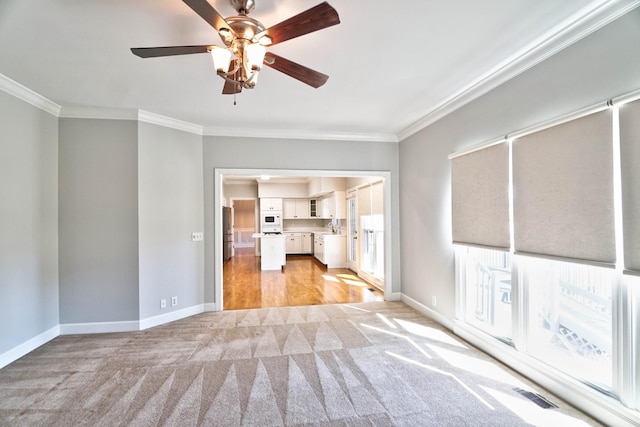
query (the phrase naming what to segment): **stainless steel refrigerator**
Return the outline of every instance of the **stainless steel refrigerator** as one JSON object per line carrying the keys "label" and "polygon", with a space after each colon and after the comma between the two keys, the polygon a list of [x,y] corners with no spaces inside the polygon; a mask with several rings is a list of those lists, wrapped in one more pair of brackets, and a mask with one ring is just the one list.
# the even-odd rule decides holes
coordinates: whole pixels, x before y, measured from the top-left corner
{"label": "stainless steel refrigerator", "polygon": [[232,255],[233,235],[232,227],[231,208],[229,207],[223,207],[222,210],[223,249],[223,260],[226,261],[230,259]]}

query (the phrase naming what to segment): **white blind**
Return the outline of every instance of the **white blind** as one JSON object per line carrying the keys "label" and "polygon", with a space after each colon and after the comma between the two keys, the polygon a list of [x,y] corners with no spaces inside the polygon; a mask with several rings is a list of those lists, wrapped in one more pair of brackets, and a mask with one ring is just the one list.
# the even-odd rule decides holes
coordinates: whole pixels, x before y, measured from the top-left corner
{"label": "white blind", "polygon": [[451,169],[452,203],[452,237],[454,243],[459,243],[485,246],[495,248],[509,249],[510,243],[509,202],[508,196],[509,180],[509,148],[507,143],[501,143],[452,158]]}
{"label": "white blind", "polygon": [[358,189],[358,214],[361,216],[366,216],[371,215],[371,187],[368,185]]}
{"label": "white blind", "polygon": [[513,142],[514,234],[515,248],[517,252],[607,263],[615,263],[615,242],[613,180],[612,111],[606,110],[518,138]]}
{"label": "white blind", "polygon": [[626,269],[640,271],[640,100],[620,106],[620,136],[623,216],[624,265]]}

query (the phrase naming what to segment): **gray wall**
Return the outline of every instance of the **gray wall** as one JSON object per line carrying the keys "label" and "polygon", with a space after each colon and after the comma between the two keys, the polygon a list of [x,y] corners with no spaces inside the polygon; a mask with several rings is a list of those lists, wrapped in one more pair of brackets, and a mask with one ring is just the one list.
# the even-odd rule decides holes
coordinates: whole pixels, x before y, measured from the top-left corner
{"label": "gray wall", "polygon": [[[451,243],[450,202],[450,163],[447,156],[466,147],[484,142],[625,93],[640,88],[640,10],[635,10],[579,42],[403,141],[399,144],[402,263],[403,293],[452,320],[455,315],[453,253]],[[434,295],[438,297],[438,307],[431,307],[431,299]]]}
{"label": "gray wall", "polygon": [[60,324],[75,323],[119,321],[137,321],[139,317],[138,266],[138,121],[79,119],[62,118],[59,124],[59,190]]}
{"label": "gray wall", "polygon": [[0,326],[0,355],[18,345],[58,325],[58,236],[57,232],[58,210],[57,190],[58,160],[58,118],[0,90]]}
{"label": "gray wall", "polygon": [[225,185],[223,189],[224,192],[223,197],[226,197],[227,205],[230,206],[230,198],[258,198],[258,186],[257,182],[250,184],[235,184]]}
{"label": "gray wall", "polygon": [[[204,232],[203,208],[202,151],[202,136],[142,122],[139,125],[138,154],[139,233],[140,303],[140,318],[143,319],[178,309],[203,304],[204,280],[204,241],[191,242],[191,232]],[[178,306],[172,307],[169,300],[173,296],[178,296]],[[160,298],[167,298],[167,309],[160,309]]]}
{"label": "gray wall", "polygon": [[[392,235],[399,236],[398,187],[398,147],[397,143],[337,141],[312,141],[308,140],[240,138],[205,136],[204,142],[205,238],[205,303],[214,303],[213,287],[214,283],[214,241],[214,197],[219,197],[214,188],[214,168],[237,169],[263,169],[317,171],[391,171],[391,197]],[[394,277],[387,279],[392,281],[393,291],[400,292],[400,251],[399,240],[395,238],[393,251]]]}

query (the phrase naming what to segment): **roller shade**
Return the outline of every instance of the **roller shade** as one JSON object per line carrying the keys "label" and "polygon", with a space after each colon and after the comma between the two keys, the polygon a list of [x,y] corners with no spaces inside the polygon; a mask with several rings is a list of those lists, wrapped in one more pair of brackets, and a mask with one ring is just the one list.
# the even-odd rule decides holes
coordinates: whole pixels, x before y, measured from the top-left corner
{"label": "roller shade", "polygon": [[507,143],[502,143],[454,157],[451,162],[452,210],[452,237],[454,243],[470,244],[494,248],[509,249],[510,243],[509,198],[508,192],[509,186],[509,147]]}
{"label": "roller shade", "polygon": [[366,216],[371,215],[371,187],[368,185],[358,189],[358,214],[361,216]]}
{"label": "roller shade", "polygon": [[621,160],[623,219],[624,263],[625,269],[640,271],[640,101],[636,101],[620,107],[620,138]]}
{"label": "roller shade", "polygon": [[516,252],[611,264],[615,263],[615,229],[614,225],[612,111],[605,110],[518,138],[513,143],[513,176],[514,242]]}

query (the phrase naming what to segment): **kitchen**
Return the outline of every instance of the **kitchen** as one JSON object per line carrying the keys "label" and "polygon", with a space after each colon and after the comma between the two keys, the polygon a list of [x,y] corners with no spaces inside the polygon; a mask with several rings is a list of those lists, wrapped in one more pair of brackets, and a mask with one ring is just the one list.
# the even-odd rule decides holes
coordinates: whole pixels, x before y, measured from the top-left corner
{"label": "kitchen", "polygon": [[[255,201],[253,229],[233,229],[234,241],[246,241],[249,233],[255,241],[255,246],[251,248],[263,277],[269,272],[280,271],[280,275],[311,274],[289,271],[293,261],[298,269],[302,259],[311,259],[325,271],[325,279],[330,276],[328,269],[345,269],[336,275],[349,279],[339,278],[333,280],[362,286],[382,294],[384,289],[383,182],[382,177],[273,177],[268,179],[264,177],[225,177],[222,204],[231,206],[251,200]],[[236,279],[228,279],[225,272],[225,295]],[[367,223],[380,225],[378,230],[363,230]],[[235,249],[246,254],[247,248]],[[358,241],[359,233],[364,239]]]}

